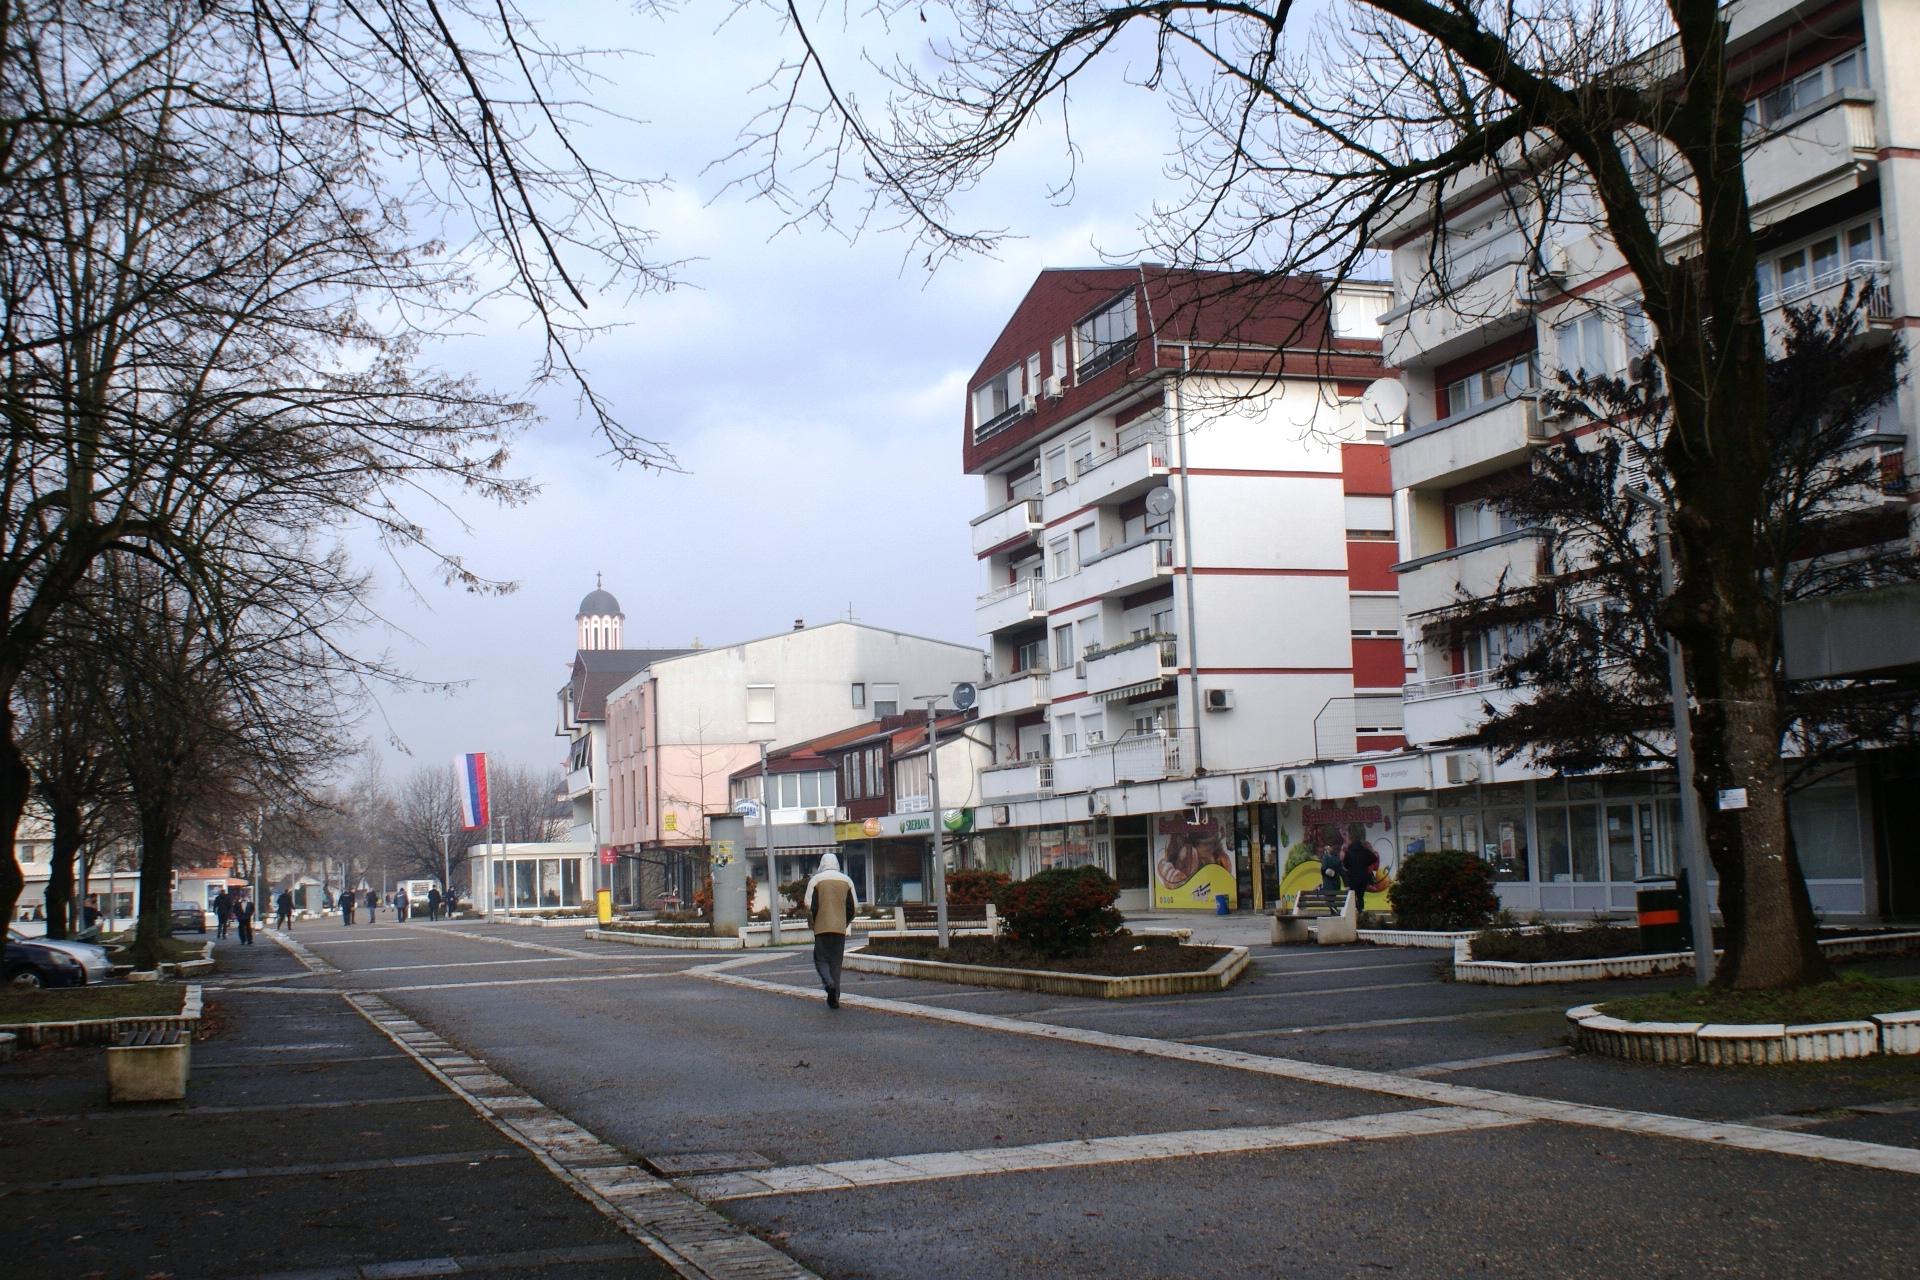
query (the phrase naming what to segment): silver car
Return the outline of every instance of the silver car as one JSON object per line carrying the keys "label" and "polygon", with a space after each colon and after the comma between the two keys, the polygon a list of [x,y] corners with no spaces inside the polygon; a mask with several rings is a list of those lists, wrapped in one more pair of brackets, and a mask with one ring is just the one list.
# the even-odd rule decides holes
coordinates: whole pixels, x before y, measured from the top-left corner
{"label": "silver car", "polygon": [[111,967],[105,947],[93,943],[28,937],[10,928],[8,935],[12,941],[29,943],[61,951],[79,962],[85,971],[87,984],[102,982],[111,976]]}

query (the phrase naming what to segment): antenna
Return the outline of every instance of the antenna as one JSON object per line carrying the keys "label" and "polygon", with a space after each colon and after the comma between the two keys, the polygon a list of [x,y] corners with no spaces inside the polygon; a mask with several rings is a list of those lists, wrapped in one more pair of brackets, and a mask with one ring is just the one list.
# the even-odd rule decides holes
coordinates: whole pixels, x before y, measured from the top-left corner
{"label": "antenna", "polygon": [[1391,377],[1382,377],[1369,384],[1362,396],[1362,416],[1369,422],[1378,426],[1391,426],[1403,418],[1408,402],[1407,392],[1403,384]]}

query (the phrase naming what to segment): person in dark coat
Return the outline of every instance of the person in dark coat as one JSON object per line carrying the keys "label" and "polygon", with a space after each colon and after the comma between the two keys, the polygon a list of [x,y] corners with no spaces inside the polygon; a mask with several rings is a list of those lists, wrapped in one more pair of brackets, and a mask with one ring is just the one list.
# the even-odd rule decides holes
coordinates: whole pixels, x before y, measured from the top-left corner
{"label": "person in dark coat", "polygon": [[1355,840],[1349,844],[1342,860],[1348,887],[1356,895],[1356,909],[1365,910],[1364,900],[1380,861],[1376,852],[1363,840]]}
{"label": "person in dark coat", "polygon": [[1322,850],[1318,861],[1322,880],[1322,891],[1331,898],[1337,897],[1342,887],[1344,872],[1340,847],[1336,842],[1327,846]]}
{"label": "person in dark coat", "polygon": [[222,889],[215,897],[212,904],[217,920],[217,937],[222,939],[226,937],[231,920],[234,901],[226,890]]}
{"label": "person in dark coat", "polygon": [[438,921],[442,902],[442,896],[437,886],[433,886],[428,891],[427,898],[430,921]]}
{"label": "person in dark coat", "polygon": [[237,899],[232,908],[238,931],[239,939],[242,945],[252,945],[254,908],[250,897],[242,895]]}
{"label": "person in dark coat", "polygon": [[410,912],[410,902],[404,889],[396,889],[392,900],[397,922],[404,922],[408,919]]}
{"label": "person in dark coat", "polygon": [[365,906],[367,914],[367,924],[377,923],[377,912],[379,904],[379,896],[370,888],[360,893],[361,903]]}
{"label": "person in dark coat", "polygon": [[283,930],[291,927],[294,909],[293,901],[290,891],[282,890],[276,900],[277,926]]}
{"label": "person in dark coat", "polygon": [[343,921],[343,925],[350,926],[355,923],[355,892],[350,889],[344,889],[338,898]]}

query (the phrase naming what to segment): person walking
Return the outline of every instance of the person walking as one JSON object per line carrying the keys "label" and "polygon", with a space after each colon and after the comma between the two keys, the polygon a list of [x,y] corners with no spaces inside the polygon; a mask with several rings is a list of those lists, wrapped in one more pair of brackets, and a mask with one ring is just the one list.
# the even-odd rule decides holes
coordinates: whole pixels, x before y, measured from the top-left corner
{"label": "person walking", "polygon": [[291,894],[289,890],[282,890],[276,899],[277,927],[283,930],[291,929],[294,908]]}
{"label": "person walking", "polygon": [[1365,911],[1365,897],[1381,859],[1365,840],[1354,840],[1348,846],[1342,861],[1348,885],[1355,896],[1357,910]]}
{"label": "person walking", "polygon": [[253,945],[253,925],[254,907],[250,897],[242,895],[233,905],[233,913],[237,926],[239,940],[242,945]]}
{"label": "person walking", "polygon": [[430,921],[438,922],[442,900],[442,896],[437,886],[431,886],[427,895],[428,908]]}
{"label": "person walking", "polygon": [[396,889],[393,898],[393,904],[397,922],[406,923],[410,913],[410,902],[404,889]]}
{"label": "person walking", "polygon": [[1319,859],[1323,893],[1330,899],[1337,898],[1341,890],[1344,876],[1341,851],[1337,841],[1322,849]]}
{"label": "person walking", "polygon": [[360,892],[360,897],[363,901],[367,911],[367,923],[372,924],[377,923],[377,912],[380,898],[369,888]]}
{"label": "person walking", "polygon": [[852,880],[840,871],[837,856],[828,852],[822,856],[818,869],[806,884],[803,899],[814,936],[814,964],[826,994],[827,1006],[836,1009],[840,1006],[840,991],[845,942],[858,906],[857,892]]}
{"label": "person walking", "polygon": [[344,927],[355,924],[355,895],[353,890],[344,888],[339,898],[339,902]]}
{"label": "person walking", "polygon": [[232,915],[233,901],[227,890],[223,888],[215,897],[212,904],[217,918],[217,938],[224,939],[227,934]]}

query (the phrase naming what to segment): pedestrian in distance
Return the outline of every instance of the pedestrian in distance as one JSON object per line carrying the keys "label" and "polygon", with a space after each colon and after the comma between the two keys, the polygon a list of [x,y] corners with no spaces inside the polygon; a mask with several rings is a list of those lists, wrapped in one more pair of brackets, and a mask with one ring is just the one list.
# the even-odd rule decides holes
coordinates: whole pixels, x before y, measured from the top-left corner
{"label": "pedestrian in distance", "polygon": [[339,897],[339,901],[343,925],[350,926],[355,923],[355,893],[350,889],[344,889]]}
{"label": "pedestrian in distance", "polygon": [[282,890],[276,899],[277,927],[283,930],[290,929],[292,923],[294,908],[293,901],[290,891]]}
{"label": "pedestrian in distance", "polygon": [[367,913],[367,923],[371,924],[376,923],[379,898],[372,890],[368,889],[361,892],[361,897],[364,901]]}
{"label": "pedestrian in distance", "polygon": [[438,921],[442,902],[442,897],[438,886],[431,886],[428,892],[427,898],[430,921]]}
{"label": "pedestrian in distance", "polygon": [[1379,855],[1363,840],[1355,840],[1349,844],[1342,860],[1348,885],[1355,896],[1356,910],[1365,910],[1365,896],[1372,883],[1375,871],[1380,864]]}
{"label": "pedestrian in distance", "polygon": [[227,934],[232,915],[233,899],[226,890],[222,889],[215,897],[212,904],[217,918],[217,938],[224,939]]}
{"label": "pedestrian in distance", "polygon": [[254,907],[250,897],[242,895],[237,899],[232,908],[241,945],[252,945]]}
{"label": "pedestrian in distance", "polygon": [[410,910],[410,903],[404,889],[396,889],[393,898],[393,904],[397,922],[404,922],[409,918]]}
{"label": "pedestrian in distance", "polygon": [[1344,872],[1340,847],[1337,841],[1322,849],[1319,859],[1319,864],[1322,881],[1322,890],[1330,898],[1337,898],[1342,887]]}
{"label": "pedestrian in distance", "polygon": [[852,880],[840,871],[836,854],[823,854],[818,868],[805,887],[804,902],[814,937],[814,965],[825,991],[828,1007],[836,1009],[840,1006],[840,991],[845,942],[858,907],[857,892]]}

